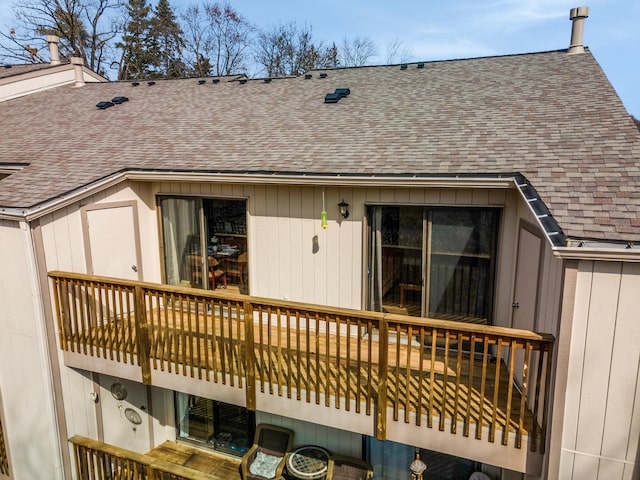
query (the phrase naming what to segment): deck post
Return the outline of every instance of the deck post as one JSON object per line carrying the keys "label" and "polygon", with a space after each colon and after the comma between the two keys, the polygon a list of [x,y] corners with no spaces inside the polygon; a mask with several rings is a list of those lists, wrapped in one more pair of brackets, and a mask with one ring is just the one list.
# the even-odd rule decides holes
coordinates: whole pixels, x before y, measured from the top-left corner
{"label": "deck post", "polygon": [[379,352],[378,373],[379,377],[376,408],[376,438],[379,440],[386,440],[387,408],[387,386],[388,354],[389,330],[386,319],[380,319],[379,330]]}
{"label": "deck post", "polygon": [[245,355],[246,369],[245,373],[246,377],[246,408],[253,411],[256,411],[256,385],[255,362],[255,354],[253,322],[253,307],[251,303],[246,300],[243,305],[245,332]]}
{"label": "deck post", "polygon": [[138,362],[142,371],[142,381],[144,385],[151,385],[150,351],[150,347],[148,325],[146,317],[144,296],[144,292],[141,286],[135,286],[134,294],[135,296],[135,308],[134,313],[137,344]]}

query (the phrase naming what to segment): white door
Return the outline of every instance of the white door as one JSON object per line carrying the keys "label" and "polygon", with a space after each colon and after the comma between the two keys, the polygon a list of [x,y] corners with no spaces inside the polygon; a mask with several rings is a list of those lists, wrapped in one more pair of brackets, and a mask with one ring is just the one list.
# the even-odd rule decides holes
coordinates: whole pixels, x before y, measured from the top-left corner
{"label": "white door", "polygon": [[88,260],[88,269],[91,274],[131,280],[138,280],[142,279],[141,265],[139,259],[139,237],[135,204],[131,203],[95,205],[86,208],[83,212],[85,223],[85,242]]}
{"label": "white door", "polygon": [[[531,330],[536,330],[536,323],[540,263],[542,252],[542,238],[536,235],[526,228],[521,226],[519,232],[518,248],[514,294],[512,306],[513,308],[512,327],[516,329]],[[522,372],[525,356],[523,351],[518,351],[515,358],[516,378],[518,385],[522,386]],[[529,379],[534,378],[536,366],[533,354],[529,361]],[[528,390],[533,386],[529,381]]]}

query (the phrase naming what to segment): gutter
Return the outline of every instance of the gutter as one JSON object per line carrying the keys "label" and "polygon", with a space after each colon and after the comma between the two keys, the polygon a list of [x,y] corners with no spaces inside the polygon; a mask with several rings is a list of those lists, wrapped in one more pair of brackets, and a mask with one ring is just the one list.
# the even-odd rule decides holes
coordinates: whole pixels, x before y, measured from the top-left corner
{"label": "gutter", "polygon": [[397,176],[368,176],[291,174],[287,175],[263,173],[258,174],[246,173],[235,174],[231,173],[168,172],[153,172],[133,170],[113,174],[95,182],[32,207],[20,208],[0,208],[0,219],[31,221],[83,199],[126,180],[137,181],[178,182],[215,182],[257,184],[337,186],[406,187],[409,180],[412,187],[453,188],[477,188],[512,189],[515,185],[514,176],[486,177],[463,177],[459,176],[445,177]]}
{"label": "gutter", "polygon": [[575,247],[554,247],[552,250],[554,257],[565,260],[590,260],[620,262],[640,262],[640,248],[630,248],[626,247],[614,248],[597,248]]}
{"label": "gutter", "polygon": [[131,171],[126,173],[126,178],[130,180],[157,181],[168,181],[215,182],[259,184],[339,186],[406,187],[409,180],[412,187],[468,188],[477,187],[511,189],[514,185],[514,176],[477,177],[453,176],[431,177],[425,177],[417,175],[389,176],[360,176],[344,174],[321,175],[303,174],[239,173],[157,172]]}

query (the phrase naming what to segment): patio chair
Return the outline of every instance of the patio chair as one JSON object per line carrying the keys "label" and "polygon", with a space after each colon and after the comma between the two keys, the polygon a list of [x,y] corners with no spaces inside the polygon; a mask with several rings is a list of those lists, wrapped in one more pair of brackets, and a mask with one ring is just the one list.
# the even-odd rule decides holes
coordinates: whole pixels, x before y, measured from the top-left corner
{"label": "patio chair", "polygon": [[253,445],[242,458],[240,468],[241,478],[244,480],[255,480],[274,479],[281,477],[285,466],[286,454],[291,449],[293,442],[294,432],[286,428],[268,424],[261,424],[256,427]]}
{"label": "patio chair", "polygon": [[374,473],[371,464],[363,460],[353,457],[337,455],[333,455],[329,461],[327,476],[327,480],[372,480]]}

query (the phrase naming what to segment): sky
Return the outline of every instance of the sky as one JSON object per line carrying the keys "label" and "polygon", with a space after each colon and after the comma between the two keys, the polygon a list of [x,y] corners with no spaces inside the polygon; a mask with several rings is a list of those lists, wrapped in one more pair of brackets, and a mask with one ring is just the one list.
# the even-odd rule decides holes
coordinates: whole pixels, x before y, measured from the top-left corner
{"label": "sky", "polygon": [[[312,27],[313,37],[328,44],[334,42],[339,45],[344,38],[370,38],[378,47],[380,54],[371,63],[384,63],[386,46],[396,40],[412,53],[407,61],[424,61],[536,52],[568,48],[572,29],[569,14],[571,7],[588,6],[590,10],[585,26],[584,43],[591,51],[607,75],[630,114],[640,119],[640,0],[589,0],[585,2],[558,0],[263,0],[228,0],[234,9],[258,27],[267,29],[281,23],[292,21]],[[0,0],[0,29],[11,24],[11,5],[16,0]],[[204,0],[169,0],[177,14],[193,4],[201,4]]]}

